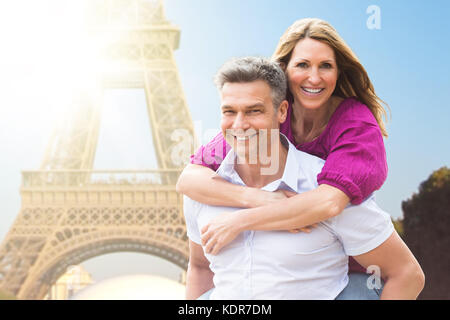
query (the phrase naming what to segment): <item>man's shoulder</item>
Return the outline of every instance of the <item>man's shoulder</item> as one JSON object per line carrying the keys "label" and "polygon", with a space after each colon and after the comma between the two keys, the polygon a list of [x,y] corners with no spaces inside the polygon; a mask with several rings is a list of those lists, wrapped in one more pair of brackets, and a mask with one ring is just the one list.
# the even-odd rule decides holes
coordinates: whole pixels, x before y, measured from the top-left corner
{"label": "man's shoulder", "polygon": [[201,203],[192,199],[185,195],[183,195],[183,204],[185,215],[187,214],[192,215],[198,213],[198,212],[204,204]]}
{"label": "man's shoulder", "polygon": [[193,213],[197,214],[203,210],[211,211],[214,212],[218,212],[230,210],[237,210],[240,208],[228,206],[223,206],[211,205],[200,202],[197,201],[192,199],[185,195],[183,195],[183,202],[184,210],[190,210],[190,214],[192,215]]}
{"label": "man's shoulder", "polygon": [[295,150],[295,155],[301,160],[302,160],[307,163],[312,165],[323,166],[323,165],[325,162],[325,160],[313,155],[300,150],[294,148]]}
{"label": "man's shoulder", "polygon": [[390,214],[379,207],[376,201],[375,196],[376,195],[372,194],[361,203],[357,205],[349,204],[347,206],[339,216],[344,217],[347,215],[351,215],[351,213],[356,214],[361,214],[365,221],[382,219],[390,219]]}
{"label": "man's shoulder", "polygon": [[300,193],[314,189],[318,187],[317,179],[317,175],[321,172],[324,162],[322,159],[296,149],[291,142],[289,145],[289,149],[283,176],[283,178],[291,188]]}
{"label": "man's shoulder", "polygon": [[312,176],[316,177],[321,171],[326,161],[318,157],[297,149],[294,147],[288,151],[292,152],[297,161],[299,167],[305,175]]}

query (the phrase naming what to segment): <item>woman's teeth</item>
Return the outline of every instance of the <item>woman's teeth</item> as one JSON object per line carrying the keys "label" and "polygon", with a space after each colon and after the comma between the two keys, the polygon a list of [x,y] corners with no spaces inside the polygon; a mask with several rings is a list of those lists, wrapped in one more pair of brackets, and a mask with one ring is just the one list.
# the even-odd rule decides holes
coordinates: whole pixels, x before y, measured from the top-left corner
{"label": "woman's teeth", "polygon": [[302,87],[302,91],[303,90],[307,92],[312,94],[316,94],[321,92],[325,89],[323,88],[315,89]]}

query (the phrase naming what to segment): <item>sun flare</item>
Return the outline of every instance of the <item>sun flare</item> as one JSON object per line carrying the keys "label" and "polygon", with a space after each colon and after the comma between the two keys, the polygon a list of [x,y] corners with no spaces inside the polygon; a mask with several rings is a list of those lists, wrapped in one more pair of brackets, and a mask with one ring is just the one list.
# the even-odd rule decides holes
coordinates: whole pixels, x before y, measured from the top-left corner
{"label": "sun flare", "polygon": [[84,15],[87,1],[71,0],[33,1],[2,1],[0,5],[0,36],[6,44],[5,49],[0,52],[0,60],[1,72],[0,79],[5,105],[1,108],[3,113],[7,112],[13,123],[25,128],[38,126],[44,129],[50,128],[70,107],[72,97],[82,90],[88,89],[97,85],[96,72],[99,65],[97,60],[98,45],[89,37],[84,26]]}

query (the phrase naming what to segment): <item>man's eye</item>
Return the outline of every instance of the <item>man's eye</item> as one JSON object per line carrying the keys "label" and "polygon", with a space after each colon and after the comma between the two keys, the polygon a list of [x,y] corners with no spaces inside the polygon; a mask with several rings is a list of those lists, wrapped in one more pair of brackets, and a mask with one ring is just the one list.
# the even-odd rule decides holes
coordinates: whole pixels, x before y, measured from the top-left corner
{"label": "man's eye", "polygon": [[230,110],[226,110],[221,113],[225,114],[234,114],[234,111]]}
{"label": "man's eye", "polygon": [[250,110],[249,113],[259,113],[262,111],[260,110],[256,109],[254,110]]}

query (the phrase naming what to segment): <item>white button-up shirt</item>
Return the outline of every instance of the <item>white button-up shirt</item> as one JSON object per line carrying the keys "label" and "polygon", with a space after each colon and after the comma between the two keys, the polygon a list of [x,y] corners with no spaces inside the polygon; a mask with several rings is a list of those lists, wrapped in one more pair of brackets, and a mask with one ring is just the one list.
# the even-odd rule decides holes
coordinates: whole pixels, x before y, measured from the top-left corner
{"label": "white button-up shirt", "polygon": [[[286,231],[246,231],[240,234],[216,255],[204,254],[210,263],[210,268],[214,274],[215,289],[209,299],[333,299],[344,289],[348,282],[348,257],[368,252],[383,243],[392,233],[394,229],[389,215],[378,207],[372,196],[358,206],[350,205],[338,216],[321,223],[309,233],[292,234]],[[314,189],[318,186],[316,177],[325,162],[321,159],[298,150],[282,135],[282,143],[288,147],[287,160],[282,178],[272,182],[261,189],[268,191],[275,191],[279,189],[287,189],[300,193]],[[194,201],[184,196],[184,210],[188,236],[193,242],[201,244],[201,228],[217,215],[238,210],[239,208],[211,206]],[[233,184],[245,185],[234,169],[236,155],[231,149],[216,173]]]}

